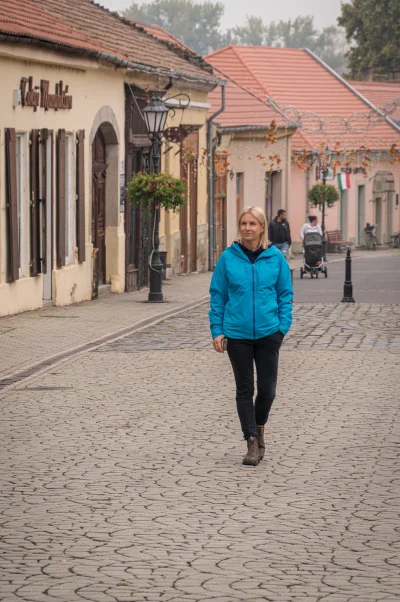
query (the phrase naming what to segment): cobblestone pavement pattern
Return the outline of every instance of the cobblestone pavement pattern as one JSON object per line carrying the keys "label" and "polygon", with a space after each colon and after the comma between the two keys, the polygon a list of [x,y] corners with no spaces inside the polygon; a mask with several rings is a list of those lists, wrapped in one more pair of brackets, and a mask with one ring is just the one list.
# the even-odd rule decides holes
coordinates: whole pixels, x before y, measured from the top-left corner
{"label": "cobblestone pavement pattern", "polygon": [[111,294],[103,296],[96,300],[64,307],[55,307],[46,304],[42,309],[6,317],[0,319],[0,348],[7,351],[1,354],[0,371],[0,378],[21,370],[39,361],[101,337],[136,324],[142,320],[174,309],[178,311],[182,305],[207,296],[211,274],[209,272],[181,277],[175,277],[163,283],[164,298],[168,301],[164,304],[147,304],[148,290],[120,295]]}
{"label": "cobblestone pavement pattern", "polygon": [[241,466],[244,449],[234,405],[234,385],[228,358],[211,350],[205,305],[67,362],[2,393],[1,450],[0,546],[1,602],[208,602],[318,602],[398,602],[400,587],[400,511],[398,378],[400,358],[395,352],[399,337],[399,309],[395,306],[327,306],[295,305],[296,323],[282,350],[279,389],[267,433],[267,455],[257,468]]}

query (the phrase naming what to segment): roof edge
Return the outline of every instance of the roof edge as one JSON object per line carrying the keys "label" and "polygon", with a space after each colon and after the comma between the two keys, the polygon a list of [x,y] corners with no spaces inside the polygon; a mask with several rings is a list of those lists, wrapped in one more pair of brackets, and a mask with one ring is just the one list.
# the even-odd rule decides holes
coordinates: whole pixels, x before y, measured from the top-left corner
{"label": "roof edge", "polygon": [[258,76],[248,64],[245,59],[240,53],[238,49],[242,47],[240,46],[232,46],[232,51],[233,49],[234,53],[238,59],[242,64],[244,67],[253,78],[260,86],[261,88],[268,97],[272,97],[269,91],[261,80]]}
{"label": "roof edge", "polygon": [[222,48],[216,50],[206,55],[205,54],[205,59],[209,58],[210,57],[216,56],[216,55],[226,51],[227,50],[233,48],[233,44],[230,44]]}
{"label": "roof edge", "polygon": [[208,73],[212,74],[212,66],[206,62],[204,58],[189,47],[184,48],[179,46],[179,40],[174,36],[159,26],[160,30],[164,31],[169,34],[172,38],[176,40],[176,44],[169,41],[159,38],[146,30],[145,27],[152,27],[152,24],[141,24],[132,20],[115,13],[110,13],[114,16],[116,16],[127,25],[163,45],[183,59],[187,61]]}
{"label": "roof edge", "polygon": [[[166,41],[162,40],[143,30],[142,26],[136,26],[133,20],[123,16],[119,12],[110,10],[104,7],[94,0],[87,0],[93,5],[104,12],[105,12],[131,28],[141,33],[158,42],[169,49],[172,52],[184,59],[190,62],[187,56],[184,56],[185,52],[178,47],[171,45]],[[202,56],[195,53],[196,59],[192,64],[205,71],[210,72],[210,67],[212,73],[212,66],[209,65]]]}
{"label": "roof edge", "polygon": [[[271,126],[265,125],[259,125],[237,126],[224,126],[217,124],[222,131],[227,133],[231,132],[260,131],[269,131]],[[278,126],[278,130],[291,130],[295,131],[297,129],[294,127],[287,127],[282,125]]]}
{"label": "roof edge", "polygon": [[306,52],[332,75],[339,81],[350,91],[354,94],[363,102],[370,108],[374,110],[391,126],[400,134],[400,127],[396,123],[386,116],[370,101],[360,93],[348,82],[341,76],[329,66],[319,57],[313,53],[310,49],[306,48],[303,50]]}
{"label": "roof edge", "polygon": [[39,47],[49,48],[57,52],[68,52],[68,53],[97,59],[111,64],[118,68],[145,73],[153,74],[165,77],[175,77],[178,79],[201,83],[215,87],[218,85],[225,85],[225,80],[221,80],[212,76],[208,77],[205,71],[204,77],[199,76],[180,70],[166,70],[135,62],[124,59],[115,55],[78,46],[74,46],[37,37],[21,34],[16,35],[0,33],[0,41],[4,41],[12,43],[19,43],[32,44]]}

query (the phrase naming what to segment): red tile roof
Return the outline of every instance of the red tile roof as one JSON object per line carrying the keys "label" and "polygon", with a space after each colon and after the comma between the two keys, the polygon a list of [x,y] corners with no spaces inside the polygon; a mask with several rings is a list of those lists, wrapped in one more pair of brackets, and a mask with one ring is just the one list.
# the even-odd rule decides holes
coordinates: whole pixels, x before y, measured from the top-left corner
{"label": "red tile roof", "polygon": [[14,36],[19,36],[29,38],[35,38],[39,40],[79,49],[83,49],[91,51],[101,51],[102,47],[97,45],[87,34],[76,29],[70,24],[31,0],[1,0],[0,25],[0,32]]}
{"label": "red tile roof", "polygon": [[195,79],[213,80],[210,67],[205,64],[196,64],[196,60],[189,60],[163,43],[118,15],[107,10],[89,0],[1,0],[0,33],[46,42],[68,48],[78,49],[90,53],[102,52],[116,58],[156,69],[160,72],[176,71]]}
{"label": "red tile roof", "polygon": [[[393,102],[396,98],[400,99],[400,82],[386,83],[388,82],[358,81],[350,81],[349,83],[362,95],[376,106],[379,107],[383,107]],[[396,117],[400,117],[400,107],[391,114]]]}
{"label": "red tile roof", "polygon": [[136,20],[128,19],[130,22],[138,28],[142,29],[148,34],[158,39],[166,42],[182,50],[187,51],[195,56],[199,56],[196,52],[187,46],[180,40],[159,26],[155,24],[146,24]]}
{"label": "red tile roof", "polygon": [[[227,81],[226,90],[226,106],[224,112],[217,116],[216,121],[221,127],[228,128],[244,126],[253,126],[257,128],[263,127],[268,128],[273,119],[280,125],[282,121],[276,113],[254,94],[234,83],[227,75],[216,70],[215,74]],[[209,93],[208,100],[212,106],[209,112],[209,117],[221,106],[221,92],[219,87]]]}
{"label": "red tile roof", "polygon": [[[243,87],[265,103],[270,96],[281,105],[292,106],[299,110],[302,114],[311,112],[326,120],[333,117],[348,119],[353,113],[362,113],[367,116],[372,109],[362,100],[337,76],[306,50],[296,49],[246,46],[229,46],[206,57],[207,61],[238,85]],[[315,148],[321,143],[333,146],[339,141],[342,147],[354,148],[364,144],[373,149],[385,149],[391,144],[400,140],[400,134],[390,125],[382,121],[375,126],[362,134],[338,134],[333,132],[333,124],[326,123],[326,127],[332,131],[329,135],[318,134],[310,135],[299,129],[292,139],[292,145],[295,151],[305,148]]]}

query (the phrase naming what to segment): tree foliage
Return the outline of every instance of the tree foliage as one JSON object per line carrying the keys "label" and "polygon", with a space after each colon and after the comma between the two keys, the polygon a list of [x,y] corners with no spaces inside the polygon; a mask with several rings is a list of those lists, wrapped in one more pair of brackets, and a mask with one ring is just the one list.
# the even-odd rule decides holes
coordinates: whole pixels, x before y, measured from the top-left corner
{"label": "tree foliage", "polygon": [[261,17],[248,16],[244,24],[222,32],[220,23],[224,13],[224,6],[222,2],[186,0],[149,0],[142,4],[135,1],[124,12],[124,16],[146,23],[159,25],[201,55],[207,54],[211,48],[216,50],[232,43],[240,45],[259,45],[295,48],[309,48],[336,70],[343,71],[345,64],[345,36],[337,26],[326,27],[321,31],[316,30],[313,16],[299,16],[293,19],[266,24]]}
{"label": "tree foliage", "polygon": [[274,22],[265,25],[261,18],[248,17],[244,26],[233,28],[230,32],[233,43],[241,45],[261,45],[291,48],[308,48],[320,57],[329,65],[339,72],[344,71],[346,64],[345,54],[346,48],[345,37],[341,30],[335,26],[326,27],[320,32],[315,28],[313,16],[299,16],[293,20]]}
{"label": "tree foliage", "polygon": [[352,77],[357,78],[366,73],[373,75],[389,75],[393,72],[400,71],[400,0],[351,0],[351,2],[342,5],[342,11],[338,21],[341,26],[345,28],[347,40],[352,44],[348,53],[349,65]]}
{"label": "tree foliage", "polygon": [[208,53],[210,48],[219,48],[225,45],[223,35],[220,31],[220,24],[224,11],[224,3],[208,1],[198,3],[193,0],[153,0],[142,4],[134,2],[124,11],[123,16],[146,23],[158,25],[176,37],[199,54],[204,55]]}
{"label": "tree foliage", "polygon": [[155,201],[166,211],[176,212],[181,206],[185,205],[187,198],[187,184],[186,180],[176,178],[170,174],[163,172],[156,174],[149,174],[140,172],[134,175],[127,187],[127,199],[135,206],[139,206],[143,209],[145,213],[151,214]]}
{"label": "tree foliage", "polygon": [[310,202],[313,207],[317,207],[322,210],[324,203],[327,208],[331,207],[338,201],[339,197],[338,191],[335,186],[328,184],[315,184],[309,191],[308,197]]}

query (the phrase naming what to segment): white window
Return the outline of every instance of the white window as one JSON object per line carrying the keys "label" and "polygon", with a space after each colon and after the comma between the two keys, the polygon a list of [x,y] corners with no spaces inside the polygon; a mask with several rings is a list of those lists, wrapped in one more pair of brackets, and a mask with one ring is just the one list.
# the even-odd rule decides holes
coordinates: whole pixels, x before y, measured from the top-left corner
{"label": "white window", "polygon": [[28,213],[27,190],[27,167],[26,163],[27,157],[27,136],[23,133],[16,133],[16,160],[17,182],[17,196],[18,218],[19,264],[19,278],[29,276],[28,269]]}
{"label": "white window", "polygon": [[73,134],[66,134],[65,142],[66,146],[66,151],[65,155],[66,163],[65,167],[66,205],[65,221],[66,233],[65,241],[66,265],[72,264],[74,261],[74,252],[76,244],[75,213],[75,138]]}

